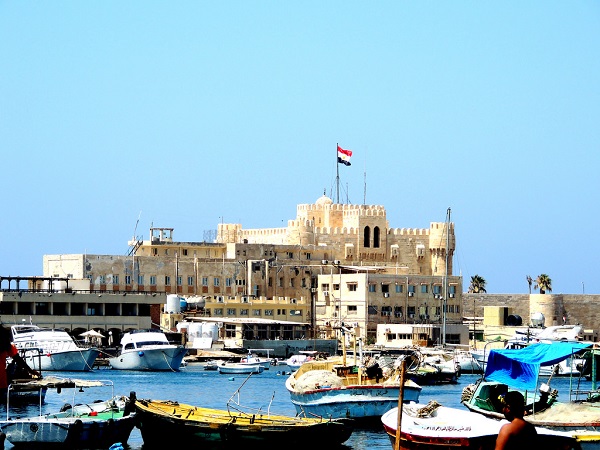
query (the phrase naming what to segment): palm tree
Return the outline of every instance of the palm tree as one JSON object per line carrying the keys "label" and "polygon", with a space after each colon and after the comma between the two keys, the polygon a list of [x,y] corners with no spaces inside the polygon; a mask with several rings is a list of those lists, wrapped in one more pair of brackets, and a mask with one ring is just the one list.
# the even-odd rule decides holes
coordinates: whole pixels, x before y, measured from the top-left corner
{"label": "palm tree", "polygon": [[485,293],[486,291],[485,287],[486,283],[486,280],[482,277],[478,275],[475,275],[471,277],[471,281],[468,292],[471,293]]}
{"label": "palm tree", "polygon": [[532,288],[533,280],[531,276],[529,275],[527,275],[526,278],[527,281],[529,286],[529,294],[533,293],[532,292]]}
{"label": "palm tree", "polygon": [[552,292],[552,286],[551,288],[552,281],[548,275],[546,274],[541,274],[536,278],[535,282],[536,284],[534,288],[539,290],[540,294],[545,294],[546,291]]}

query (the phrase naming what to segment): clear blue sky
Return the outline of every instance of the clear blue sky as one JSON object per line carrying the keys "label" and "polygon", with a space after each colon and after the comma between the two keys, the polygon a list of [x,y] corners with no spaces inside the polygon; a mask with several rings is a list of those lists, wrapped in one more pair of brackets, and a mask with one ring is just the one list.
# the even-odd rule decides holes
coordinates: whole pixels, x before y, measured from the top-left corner
{"label": "clear blue sky", "polygon": [[450,206],[457,237],[455,272],[463,274],[465,291],[472,275],[484,276],[490,293],[526,293],[526,275],[549,274],[555,293],[599,293],[600,213],[600,1],[409,2],[293,1],[54,1],[42,2],[0,1],[0,132],[2,205],[0,255],[0,275],[42,275],[42,255],[68,253],[125,254],[138,220],[137,233],[147,238],[150,226],[173,227],[175,240],[199,241],[222,220],[249,228],[280,227],[295,217],[297,203],[313,203],[325,190],[335,198],[336,144],[354,151],[351,167],[340,166],[341,197],[352,202],[385,205],[391,227],[428,228],[431,221],[443,221]]}

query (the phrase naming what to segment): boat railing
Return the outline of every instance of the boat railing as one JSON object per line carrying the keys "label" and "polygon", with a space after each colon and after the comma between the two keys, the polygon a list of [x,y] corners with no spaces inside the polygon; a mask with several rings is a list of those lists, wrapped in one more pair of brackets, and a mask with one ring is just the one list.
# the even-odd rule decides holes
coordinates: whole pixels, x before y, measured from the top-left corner
{"label": "boat railing", "polygon": [[[241,389],[251,377],[253,373],[250,373],[242,383],[236,390],[232,395],[227,402],[227,409],[229,414],[231,415],[231,409],[241,414],[250,416],[254,416],[258,414],[265,414],[265,411],[260,407],[258,408],[249,406],[245,406],[241,404]],[[271,416],[270,415],[270,409],[275,395],[275,391],[273,393],[267,407],[266,412],[267,417]]]}

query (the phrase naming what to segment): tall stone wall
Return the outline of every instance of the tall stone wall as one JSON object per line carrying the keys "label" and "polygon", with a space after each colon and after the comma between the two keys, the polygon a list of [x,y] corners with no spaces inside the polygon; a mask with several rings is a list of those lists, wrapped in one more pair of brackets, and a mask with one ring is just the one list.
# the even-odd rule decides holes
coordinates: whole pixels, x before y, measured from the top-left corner
{"label": "tall stone wall", "polygon": [[469,293],[464,293],[462,297],[462,303],[463,317],[482,317],[484,306],[493,306],[508,307],[511,313],[521,316],[524,324],[530,323],[531,314],[539,312],[544,314],[546,326],[559,325],[563,324],[563,316],[567,324],[581,324],[585,329],[600,330],[600,295],[592,294],[493,294],[483,293],[479,294]]}

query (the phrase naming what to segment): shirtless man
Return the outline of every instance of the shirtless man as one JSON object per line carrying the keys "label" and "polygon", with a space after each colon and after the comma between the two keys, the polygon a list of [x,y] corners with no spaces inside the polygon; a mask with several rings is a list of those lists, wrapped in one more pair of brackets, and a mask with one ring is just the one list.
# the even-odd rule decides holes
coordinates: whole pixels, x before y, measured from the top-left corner
{"label": "shirtless man", "polygon": [[509,423],[502,426],[496,440],[495,450],[522,450],[534,448],[537,432],[534,426],[523,419],[524,413],[524,398],[522,394],[516,391],[511,391],[505,394],[504,399],[503,412]]}

